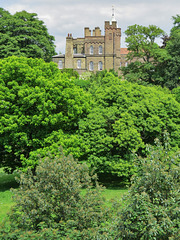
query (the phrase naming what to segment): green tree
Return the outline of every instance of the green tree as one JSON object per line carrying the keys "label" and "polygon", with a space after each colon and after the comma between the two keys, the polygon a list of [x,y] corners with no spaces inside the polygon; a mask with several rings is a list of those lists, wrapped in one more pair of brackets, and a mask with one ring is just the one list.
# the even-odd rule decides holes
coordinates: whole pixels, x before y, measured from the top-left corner
{"label": "green tree", "polygon": [[[22,237],[28,236],[27,232],[31,230],[31,234],[37,237],[32,239],[39,239],[37,236],[44,233],[54,233],[50,239],[69,239],[100,239],[95,237],[97,236],[100,229],[102,230],[101,225],[106,223],[108,212],[103,208],[104,202],[102,195],[102,187],[99,186],[95,175],[90,175],[87,165],[83,164],[78,164],[70,155],[66,157],[60,148],[56,154],[47,153],[45,158],[39,160],[39,164],[36,169],[35,174],[30,171],[21,174],[19,179],[20,187],[13,191],[15,204],[12,209],[9,215],[10,224],[9,229],[4,226],[0,229],[1,235],[1,239],[13,239],[14,234],[17,239],[26,239]],[[45,236],[40,239],[47,239]]]}
{"label": "green tree", "polygon": [[53,133],[55,135],[61,129],[65,132],[70,134],[75,132],[78,128],[78,120],[85,115],[89,107],[89,95],[77,86],[73,81],[69,81],[66,74],[61,73],[55,63],[46,63],[41,59],[36,59],[12,56],[8,58],[0,60],[0,103],[0,152],[2,165],[12,170],[18,167],[22,166],[22,162],[24,158],[28,158],[31,151],[47,146],[43,140],[47,138]]}
{"label": "green tree", "polygon": [[95,167],[100,177],[103,177],[109,181],[108,177],[119,177],[123,181],[127,181],[134,172],[131,155],[134,151],[140,154],[144,154],[144,149],[146,144],[153,144],[156,137],[162,138],[162,132],[167,129],[171,136],[171,147],[179,145],[180,140],[179,136],[180,130],[180,106],[168,89],[162,89],[160,86],[148,87],[122,80],[110,73],[106,73],[105,77],[100,78],[99,76],[91,82],[89,90],[94,100],[93,106],[88,115],[79,121],[79,131],[86,146],[84,154],[78,158],[81,160],[87,160],[90,166]]}
{"label": "green tree", "polygon": [[176,100],[180,103],[180,86],[178,87],[173,89],[172,92],[174,95]]}
{"label": "green tree", "polygon": [[173,17],[174,23],[173,22],[173,27],[171,30],[169,41],[167,41],[166,49],[170,57],[169,57],[168,61],[165,61],[163,65],[164,65],[163,70],[163,76],[165,84],[164,85],[171,89],[175,88],[179,86],[180,86],[180,15],[175,16],[177,17]]}
{"label": "green tree", "polygon": [[114,230],[118,232],[114,239],[137,239],[146,240],[144,239],[152,240],[150,239],[163,240],[172,239],[174,240],[179,239],[179,196],[180,198],[179,189],[179,179],[180,175],[179,160],[179,153],[173,154],[167,140],[166,139],[164,146],[158,142],[156,147],[148,147],[149,154],[146,159],[138,158],[136,162],[137,170],[136,174],[132,177],[132,185],[130,188],[129,193],[126,197],[124,206],[121,210],[118,217],[117,223]]}
{"label": "green tree", "polygon": [[0,58],[2,58],[14,55],[17,56],[21,56],[37,58],[41,58],[48,62],[52,60],[52,56],[56,54],[55,53],[54,37],[49,34],[44,22],[38,19],[37,14],[33,13],[29,13],[25,11],[18,12],[13,15],[1,8],[0,9]]}
{"label": "green tree", "polygon": [[159,71],[161,70],[162,64],[166,59],[167,61],[169,57],[166,50],[159,47],[157,43],[156,44],[156,39],[164,35],[164,31],[157,27],[153,25],[149,25],[148,27],[142,26],[135,24],[136,25],[129,26],[125,32],[126,34],[126,42],[128,45],[129,54],[128,52],[127,58],[131,63],[127,67],[123,67],[122,70],[125,77],[127,79],[130,81],[134,81],[142,83],[144,82],[146,83],[163,85],[161,75],[160,77]]}

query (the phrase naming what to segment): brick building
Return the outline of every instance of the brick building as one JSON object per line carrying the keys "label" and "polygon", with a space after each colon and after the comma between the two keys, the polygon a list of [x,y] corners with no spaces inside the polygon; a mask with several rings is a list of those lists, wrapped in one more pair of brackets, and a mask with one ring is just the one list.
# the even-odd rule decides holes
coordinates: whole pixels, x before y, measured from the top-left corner
{"label": "brick building", "polygon": [[73,38],[71,33],[66,38],[66,47],[65,54],[60,54],[53,57],[53,61],[57,63],[60,69],[67,68],[71,68],[75,70],[80,74],[86,71],[94,71],[92,72],[100,71],[105,69],[110,70],[108,69],[113,69],[118,72],[120,66],[127,66],[126,56],[128,52],[127,48],[121,48],[121,28],[117,28],[117,22],[114,17],[114,13],[113,13],[111,22],[105,20],[105,25],[104,29],[105,31],[105,35],[102,35],[99,27],[96,27],[92,32],[88,27],[84,28],[84,38]]}

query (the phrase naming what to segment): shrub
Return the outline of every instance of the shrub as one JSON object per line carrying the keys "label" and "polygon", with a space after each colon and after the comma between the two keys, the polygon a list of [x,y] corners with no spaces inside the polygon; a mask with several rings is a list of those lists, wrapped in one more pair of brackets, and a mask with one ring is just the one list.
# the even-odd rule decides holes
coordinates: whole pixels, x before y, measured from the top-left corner
{"label": "shrub", "polygon": [[[38,236],[45,234],[51,234],[54,230],[54,239],[57,235],[61,239],[92,239],[97,235],[100,230],[102,225],[106,223],[108,212],[103,208],[104,204],[101,194],[102,188],[97,183],[96,175],[90,176],[88,167],[84,164],[78,164],[70,155],[66,157],[61,151],[54,156],[50,152],[45,158],[40,160],[34,175],[31,170],[25,173],[21,173],[19,181],[20,185],[19,189],[13,190],[14,194],[15,205],[12,210],[9,216],[10,226],[5,228],[0,233],[3,236],[8,236],[8,239],[17,239],[12,237],[16,232],[25,238],[16,238],[19,239],[26,239],[25,237],[29,231]],[[44,240],[48,238],[40,238]]]}
{"label": "shrub", "polygon": [[138,239],[149,240],[153,239],[157,240],[178,239],[179,223],[179,184],[179,178],[180,174],[178,165],[179,155],[175,157],[170,151],[167,144],[163,147],[159,142],[156,148],[149,148],[149,156],[145,159],[138,159],[138,163],[137,174],[133,176],[131,188],[128,195],[126,198],[125,206],[119,215],[116,226],[117,230],[117,234],[115,239]]}

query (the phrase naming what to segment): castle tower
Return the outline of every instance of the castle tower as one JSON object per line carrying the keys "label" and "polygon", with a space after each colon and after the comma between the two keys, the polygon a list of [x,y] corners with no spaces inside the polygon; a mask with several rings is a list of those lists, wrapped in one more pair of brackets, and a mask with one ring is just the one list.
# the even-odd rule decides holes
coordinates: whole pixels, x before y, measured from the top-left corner
{"label": "castle tower", "polygon": [[65,54],[60,54],[53,57],[53,61],[57,63],[60,69],[65,68],[71,68],[77,71],[81,74],[83,72],[88,71],[92,72],[101,71],[105,69],[109,70],[113,69],[119,73],[120,73],[119,66],[124,66],[127,60],[125,58],[127,54],[127,49],[121,49],[120,44],[121,46],[121,28],[118,28],[117,23],[115,16],[115,11],[113,6],[112,9],[112,16],[111,21],[105,21],[105,25],[104,29],[106,34],[102,35],[99,27],[95,27],[92,31],[87,27],[84,28],[84,37],[78,38],[73,38],[71,33],[66,38],[66,47]]}
{"label": "castle tower", "polygon": [[120,47],[121,33],[121,29],[117,27],[117,21],[115,20],[114,7],[112,9],[112,19],[111,24],[109,21],[105,21],[105,61],[105,67],[107,70],[112,69],[116,70],[117,71],[119,67],[120,55]]}

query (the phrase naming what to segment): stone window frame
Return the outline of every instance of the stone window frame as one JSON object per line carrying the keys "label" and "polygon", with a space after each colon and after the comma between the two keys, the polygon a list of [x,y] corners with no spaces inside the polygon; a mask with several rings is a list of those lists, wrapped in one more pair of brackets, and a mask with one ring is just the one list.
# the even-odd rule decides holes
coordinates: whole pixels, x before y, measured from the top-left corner
{"label": "stone window frame", "polygon": [[58,64],[58,68],[61,69],[63,69],[63,61],[61,60],[59,60]]}
{"label": "stone window frame", "polygon": [[98,70],[101,71],[103,70],[103,65],[102,61],[99,61],[98,64]]}
{"label": "stone window frame", "polygon": [[89,70],[92,71],[94,70],[94,65],[93,61],[90,61],[89,64]]}
{"label": "stone window frame", "polygon": [[77,54],[77,47],[73,47],[73,53],[76,54]]}
{"label": "stone window frame", "polygon": [[78,59],[77,62],[77,68],[80,69],[81,69],[81,59]]}
{"label": "stone window frame", "polygon": [[102,54],[103,52],[103,48],[101,44],[99,47],[99,54]]}
{"label": "stone window frame", "polygon": [[90,47],[90,53],[92,56],[94,52],[94,48],[92,44]]}

